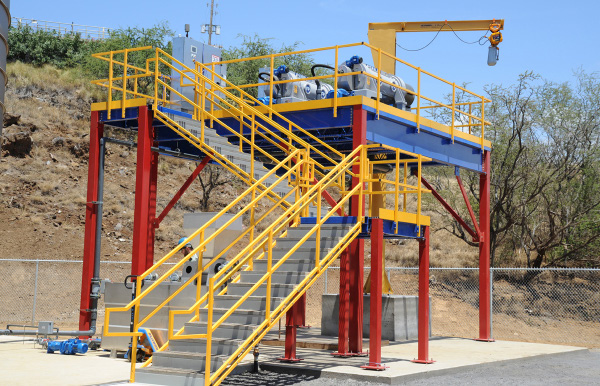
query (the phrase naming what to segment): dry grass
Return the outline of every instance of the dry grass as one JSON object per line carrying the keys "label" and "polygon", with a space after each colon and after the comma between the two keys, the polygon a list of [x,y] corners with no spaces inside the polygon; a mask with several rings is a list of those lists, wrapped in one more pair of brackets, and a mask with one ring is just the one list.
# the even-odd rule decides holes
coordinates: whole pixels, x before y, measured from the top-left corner
{"label": "dry grass", "polygon": [[66,69],[59,69],[50,65],[46,65],[39,67],[34,66],[20,62],[7,63],[7,72],[11,88],[30,87],[34,86],[41,89],[50,90],[54,90],[62,92],[72,92],[77,94],[84,98],[92,98],[97,101],[101,98],[102,93],[100,88],[91,84],[91,79],[84,76],[80,70],[76,68]]}

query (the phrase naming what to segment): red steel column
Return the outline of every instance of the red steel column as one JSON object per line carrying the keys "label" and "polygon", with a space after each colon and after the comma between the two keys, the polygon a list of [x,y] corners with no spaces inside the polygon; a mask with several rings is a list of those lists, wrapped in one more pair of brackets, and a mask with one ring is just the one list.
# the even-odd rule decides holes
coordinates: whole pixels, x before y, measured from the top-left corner
{"label": "red steel column", "polygon": [[339,294],[339,308],[338,331],[338,351],[333,353],[331,355],[344,357],[350,355],[348,349],[349,313],[348,309],[349,305],[349,257],[348,250],[344,250],[341,254],[340,259],[340,276],[339,281],[340,285]]}
{"label": "red steel column", "polygon": [[153,164],[154,157],[151,149],[154,140],[153,119],[153,112],[146,106],[139,106],[136,180],[132,260],[131,275],[140,275],[146,270],[146,266],[149,260],[154,259],[150,254],[153,249],[148,247],[154,243],[154,224],[155,202],[152,200],[156,198],[153,188],[153,179],[155,186],[154,170],[155,166]]}
{"label": "red steel column", "polygon": [[306,291],[298,301],[298,305],[299,307],[297,315],[298,319],[297,324],[299,329],[300,328],[310,328],[310,326],[306,324],[306,307],[307,297],[307,293]]}
{"label": "red steel column", "polygon": [[287,311],[286,316],[286,326],[285,349],[285,356],[277,359],[280,361],[285,362],[295,362],[303,360],[296,357],[296,342],[297,324],[299,312],[299,303],[302,299],[298,299],[298,301]]}
{"label": "red steel column", "polygon": [[[362,347],[363,329],[363,286],[364,264],[364,239],[355,239],[349,246],[350,261],[349,302],[349,351],[354,355],[363,355]],[[366,144],[367,118],[367,114],[362,105],[355,105],[353,108],[353,150],[359,146]],[[362,201],[362,213],[358,213],[359,205],[359,199],[353,197],[351,201],[351,216],[362,216],[365,212],[365,202],[364,196],[360,198]],[[356,164],[353,168],[353,173],[359,174],[361,168]],[[353,177],[352,182],[353,189],[359,182],[359,178]]]}
{"label": "red steel column", "polygon": [[158,172],[159,154],[152,151],[151,156],[150,183],[149,192],[148,230],[148,239],[146,261],[144,270],[146,270],[154,265],[154,253],[155,235],[156,229],[155,225],[156,213],[157,185]]}
{"label": "red steel column", "polygon": [[96,226],[97,206],[95,203],[98,198],[99,153],[100,140],[103,136],[104,124],[99,122],[99,111],[92,111],[90,122],[90,134],[89,155],[88,170],[87,193],[85,221],[84,246],[83,256],[82,277],[80,307],[79,330],[89,330],[91,314],[89,310],[90,306],[91,280],[93,276],[94,268],[95,245],[96,237],[101,237],[95,233]]}
{"label": "red steel column", "polygon": [[429,298],[429,226],[423,228],[423,238],[419,240],[419,284],[418,307],[418,358],[411,362],[418,363],[429,364],[435,362],[429,358]]}
{"label": "red steel column", "polygon": [[479,245],[479,336],[478,341],[493,341],[491,334],[491,310],[490,303],[491,299],[490,276],[490,189],[491,173],[490,159],[491,155],[490,151],[485,151],[483,155],[483,172],[480,176],[480,216],[479,223],[481,234]]}
{"label": "red steel column", "polygon": [[371,370],[385,370],[386,366],[381,363],[381,340],[382,318],[382,271],[383,245],[384,241],[383,236],[383,219],[372,219],[371,226],[371,276],[370,299],[370,324],[369,347],[369,364],[360,367]]}

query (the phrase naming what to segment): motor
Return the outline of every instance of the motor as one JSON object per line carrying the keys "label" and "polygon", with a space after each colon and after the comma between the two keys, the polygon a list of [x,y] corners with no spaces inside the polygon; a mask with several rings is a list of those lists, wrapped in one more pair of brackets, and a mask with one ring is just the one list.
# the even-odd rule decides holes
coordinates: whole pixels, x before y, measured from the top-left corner
{"label": "motor", "polygon": [[[338,87],[356,95],[362,95],[372,99],[379,98],[384,103],[389,104],[404,110],[409,111],[414,99],[414,91],[413,87],[403,81],[400,77],[381,71],[381,79],[389,83],[380,82],[380,96],[377,95],[377,81],[370,76],[378,77],[378,69],[371,65],[363,63],[363,58],[358,56],[354,56],[338,65],[338,74],[345,74],[355,72],[362,72],[362,74],[341,76],[338,79]],[[408,90],[412,92],[404,91]]]}
{"label": "motor", "polygon": [[[283,81],[296,80],[298,81],[278,84],[274,86],[274,103],[286,103],[325,99],[328,93],[334,89],[331,85],[317,81],[311,80],[306,80],[306,76],[292,71],[285,65],[281,65],[273,71],[273,81]],[[265,82],[269,82],[269,78],[270,74],[266,72],[259,72],[259,78]],[[323,67],[332,68],[324,65],[315,65],[311,70],[314,77],[314,69],[318,67]],[[268,103],[268,98],[261,103]],[[267,95],[271,94],[267,90]]]}
{"label": "motor", "polygon": [[88,351],[88,344],[84,343],[78,339],[71,339],[64,341],[51,341],[47,342],[47,353],[53,353],[58,350],[60,353],[65,355],[84,354]]}

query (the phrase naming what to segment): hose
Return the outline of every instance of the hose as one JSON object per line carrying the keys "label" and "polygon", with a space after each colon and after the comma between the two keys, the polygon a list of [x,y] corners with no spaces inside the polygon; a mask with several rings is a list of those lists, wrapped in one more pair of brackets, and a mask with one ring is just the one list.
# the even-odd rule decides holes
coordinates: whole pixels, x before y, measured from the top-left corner
{"label": "hose", "polygon": [[[270,73],[260,72],[258,78],[263,81],[268,83],[270,82],[270,78],[269,78],[271,74]],[[275,99],[279,98],[280,90],[280,86],[279,84],[275,84],[274,86],[276,90],[276,92],[274,96],[272,97]],[[277,81],[281,80],[275,75],[273,75],[273,80]],[[267,78],[266,80],[263,76],[263,75],[268,77]]]}
{"label": "hose", "polygon": [[[311,73],[314,78],[316,76],[315,72],[315,68],[326,68],[334,71],[337,70],[333,67],[328,65],[320,64],[316,64],[311,67]],[[315,78],[315,82],[317,86],[316,97],[318,99],[320,99],[321,91],[321,84],[320,80],[316,79]]]}

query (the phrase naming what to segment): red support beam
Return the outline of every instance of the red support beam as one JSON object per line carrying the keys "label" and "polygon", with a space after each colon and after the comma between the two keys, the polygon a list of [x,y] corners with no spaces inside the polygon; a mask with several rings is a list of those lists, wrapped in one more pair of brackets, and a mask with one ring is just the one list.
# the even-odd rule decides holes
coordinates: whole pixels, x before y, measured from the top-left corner
{"label": "red support beam", "polygon": [[149,261],[153,260],[153,255],[149,255],[153,252],[154,236],[154,225],[153,206],[155,209],[155,195],[156,187],[155,185],[156,181],[153,176],[156,165],[153,162],[155,158],[151,149],[154,141],[153,116],[153,112],[146,106],[139,107],[138,124],[138,133],[136,179],[132,259],[131,275],[140,275],[148,268],[147,265]]}
{"label": "red support beam", "polygon": [[475,231],[477,235],[480,235],[480,229],[473,210],[468,197],[466,190],[465,190],[460,177],[457,173],[456,178],[464,200],[470,215]]}
{"label": "red support beam", "polygon": [[483,157],[483,172],[480,176],[480,218],[479,222],[482,236],[479,245],[479,336],[478,341],[493,341],[491,334],[491,303],[490,262],[490,187],[491,173],[490,159],[491,155],[490,151],[485,151]]}
{"label": "red support beam", "polygon": [[169,202],[155,221],[155,226],[157,229],[162,221],[178,201],[192,183],[198,176],[204,168],[211,160],[210,156],[205,156],[205,158],[200,162],[196,168]]}
{"label": "red support beam", "polygon": [[[349,351],[354,355],[366,355],[362,350],[363,328],[363,295],[364,239],[354,239],[349,246],[350,261],[349,290]],[[367,118],[367,111],[363,109],[363,105],[355,105],[353,108],[353,149],[366,144]],[[351,197],[351,216],[363,216],[365,212],[365,200],[363,195],[360,199],[362,201],[362,211],[359,213],[359,198],[355,197]],[[361,171],[359,165],[354,165],[352,168],[354,174],[358,175]],[[356,177],[352,177],[352,189],[359,184],[359,179]]]}
{"label": "red support beam", "polygon": [[[159,154],[157,152],[152,152],[151,159],[149,197],[148,222],[148,228],[147,251],[144,271],[148,269],[154,265],[154,246],[156,227],[155,228],[157,189]],[[152,145],[155,145],[154,141]]]}
{"label": "red support beam", "polygon": [[426,188],[430,190],[432,194],[442,205],[463,228],[472,236],[474,241],[479,241],[479,236],[460,216],[441,196],[422,176],[421,181]]}
{"label": "red support beam", "polygon": [[297,323],[298,327],[298,328],[302,328],[306,329],[312,327],[306,324],[306,310],[307,298],[307,294],[306,291],[298,301],[298,304],[299,308],[296,316],[298,317]]}
{"label": "red support beam", "polygon": [[429,356],[429,321],[430,317],[429,312],[430,308],[429,293],[429,226],[423,227],[423,238],[419,239],[419,283],[418,306],[418,358],[412,361],[415,363],[429,364],[435,362]]}
{"label": "red support beam", "polygon": [[341,253],[340,260],[340,276],[339,281],[340,285],[339,292],[339,308],[338,331],[338,351],[331,354],[337,356],[345,357],[350,355],[348,348],[349,315],[349,256],[347,248]]}
{"label": "red support beam", "polygon": [[286,316],[286,326],[285,349],[285,356],[277,359],[280,361],[285,362],[295,362],[303,360],[296,357],[296,346],[297,322],[299,318],[299,303],[302,299],[298,299],[298,301],[287,311]]}
{"label": "red support beam", "polygon": [[95,233],[97,216],[97,206],[95,203],[98,199],[98,187],[100,147],[100,140],[103,136],[104,127],[103,123],[99,122],[99,111],[92,111],[90,122],[90,137],[88,171],[87,192],[85,222],[84,244],[82,274],[79,323],[79,330],[89,330],[91,317],[90,306],[91,280],[93,278],[96,237],[101,237]]}
{"label": "red support beam", "polygon": [[361,367],[365,369],[384,371],[387,367],[381,363],[381,341],[382,319],[382,305],[383,245],[384,241],[383,236],[383,220],[378,218],[371,221],[371,271],[370,304],[370,323],[369,346],[369,361],[367,365]]}

